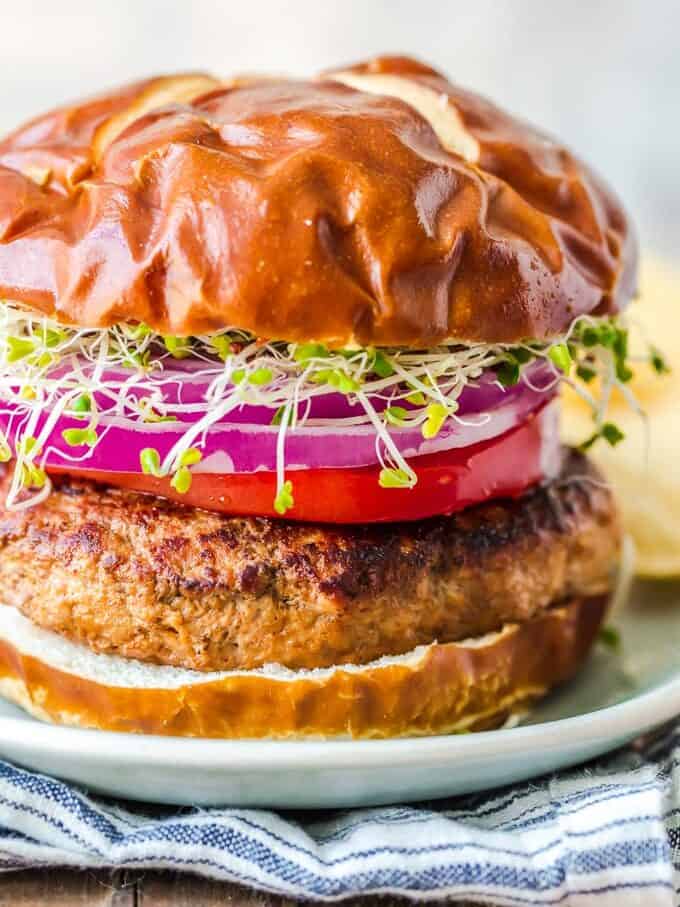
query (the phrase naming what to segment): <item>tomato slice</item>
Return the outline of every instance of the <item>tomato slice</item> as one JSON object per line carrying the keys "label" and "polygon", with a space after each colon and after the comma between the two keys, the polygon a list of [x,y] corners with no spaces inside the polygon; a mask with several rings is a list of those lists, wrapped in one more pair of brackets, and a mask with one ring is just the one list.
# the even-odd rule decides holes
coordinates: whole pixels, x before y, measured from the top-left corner
{"label": "tomato slice", "polygon": [[[419,478],[414,489],[384,489],[378,483],[379,467],[294,470],[286,474],[293,482],[294,507],[285,514],[286,519],[315,522],[347,524],[415,520],[439,514],[447,514],[495,497],[516,496],[544,478],[544,450],[545,432],[540,412],[520,426],[495,439],[464,448],[414,458],[411,463]],[[227,514],[278,517],[273,508],[277,477],[271,472],[244,474],[220,474],[194,473],[191,488],[183,495],[171,488],[169,480],[136,473],[103,472],[69,467],[49,470],[53,472],[76,474],[102,483],[174,499],[182,503]]]}

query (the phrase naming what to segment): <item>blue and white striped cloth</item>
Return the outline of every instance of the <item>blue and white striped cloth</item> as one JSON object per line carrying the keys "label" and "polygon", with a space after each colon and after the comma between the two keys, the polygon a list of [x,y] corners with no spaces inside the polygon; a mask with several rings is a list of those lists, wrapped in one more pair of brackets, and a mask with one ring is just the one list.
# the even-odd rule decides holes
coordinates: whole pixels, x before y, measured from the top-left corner
{"label": "blue and white striped cloth", "polygon": [[0,870],[39,866],[102,867],[180,869],[302,899],[337,900],[359,894],[392,893],[420,900],[443,897],[502,905],[665,905],[680,904],[680,728],[680,723],[656,736],[583,768],[486,794],[423,804],[326,813],[284,814],[249,809],[159,810],[96,799],[66,784],[0,762]]}

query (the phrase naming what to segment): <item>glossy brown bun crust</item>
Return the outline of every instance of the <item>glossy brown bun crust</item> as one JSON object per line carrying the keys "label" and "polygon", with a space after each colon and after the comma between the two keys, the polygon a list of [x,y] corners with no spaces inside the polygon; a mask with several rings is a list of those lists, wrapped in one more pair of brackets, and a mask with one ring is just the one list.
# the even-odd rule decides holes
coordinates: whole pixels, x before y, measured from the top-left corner
{"label": "glossy brown bun crust", "polygon": [[205,75],[182,75],[145,81],[38,118],[0,142],[0,294],[78,326],[98,327],[139,320],[166,334],[189,335],[238,326],[264,338],[427,347],[445,339],[511,342],[556,335],[581,313],[611,313],[625,305],[635,288],[636,247],[620,204],[593,173],[560,145],[423,65],[405,58],[381,58],[308,81],[263,79],[220,82]]}
{"label": "glossy brown bun crust", "polygon": [[[438,734],[495,727],[576,672],[593,643],[606,610],[606,597],[571,600],[521,625],[509,625],[502,631],[476,641],[431,645],[408,660],[354,669],[340,668],[318,674],[285,675],[280,678],[248,672],[202,678],[182,686],[149,685],[120,687],[112,685],[111,671],[101,671],[101,680],[59,669],[0,636],[0,693],[41,719],[67,725],[116,731],[212,738],[274,738],[331,737],[378,738]],[[145,672],[167,670],[141,665]]]}

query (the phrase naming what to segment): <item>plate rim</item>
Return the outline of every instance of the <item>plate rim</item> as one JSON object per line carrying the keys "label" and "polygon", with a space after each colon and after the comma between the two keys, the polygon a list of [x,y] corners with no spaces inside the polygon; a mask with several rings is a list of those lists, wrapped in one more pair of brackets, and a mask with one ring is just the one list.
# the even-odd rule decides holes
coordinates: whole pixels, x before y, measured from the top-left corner
{"label": "plate rim", "polygon": [[[313,769],[323,765],[336,768],[399,767],[438,763],[471,754],[516,754],[539,736],[541,747],[570,746],[576,742],[581,746],[609,737],[612,741],[629,739],[669,720],[680,713],[680,666],[675,676],[622,702],[580,714],[531,725],[471,733],[372,740],[325,740],[213,739],[137,734],[54,725],[25,716],[0,716],[0,738],[21,749],[57,752],[62,759],[69,756],[94,758],[104,763],[113,761],[122,768],[144,762],[147,767],[177,766],[178,761],[199,768],[218,766],[225,770],[260,770],[271,767],[274,761],[278,770]],[[25,734],[27,722],[30,726],[30,735]]]}

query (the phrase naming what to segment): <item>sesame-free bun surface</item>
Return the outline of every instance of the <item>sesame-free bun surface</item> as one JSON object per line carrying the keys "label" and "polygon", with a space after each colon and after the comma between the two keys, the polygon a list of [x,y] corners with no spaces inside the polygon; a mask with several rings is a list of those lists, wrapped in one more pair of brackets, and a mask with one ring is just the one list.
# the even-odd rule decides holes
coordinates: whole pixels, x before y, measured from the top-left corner
{"label": "sesame-free bun surface", "polygon": [[382,58],[309,80],[261,79],[219,80],[195,73],[147,80],[33,120],[0,143],[0,295],[80,326],[98,327],[139,320],[166,334],[191,335],[237,326],[265,338],[426,347],[445,339],[513,342],[558,334],[581,312],[612,312],[624,305],[635,288],[635,245],[622,207],[592,172],[559,144],[421,64],[402,58]]}
{"label": "sesame-free bun surface", "polygon": [[13,608],[0,605],[0,694],[40,719],[66,725],[136,733],[213,738],[278,738],[333,737],[380,738],[457,732],[497,726],[576,672],[592,645],[606,610],[606,596],[594,598],[570,600],[523,624],[508,625],[500,631],[478,639],[423,647],[403,656],[385,659],[360,667],[349,665],[321,670],[293,672],[271,666],[262,670],[203,674],[100,655],[35,626]]}

